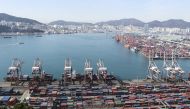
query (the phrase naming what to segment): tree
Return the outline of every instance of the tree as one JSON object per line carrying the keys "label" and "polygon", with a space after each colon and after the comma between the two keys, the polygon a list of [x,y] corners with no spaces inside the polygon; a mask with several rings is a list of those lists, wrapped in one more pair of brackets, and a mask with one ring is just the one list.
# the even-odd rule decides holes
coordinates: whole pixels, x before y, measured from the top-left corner
{"label": "tree", "polygon": [[7,106],[0,106],[0,109],[8,109]]}
{"label": "tree", "polygon": [[27,103],[19,103],[15,105],[13,109],[32,109],[32,107],[30,105],[29,107]]}

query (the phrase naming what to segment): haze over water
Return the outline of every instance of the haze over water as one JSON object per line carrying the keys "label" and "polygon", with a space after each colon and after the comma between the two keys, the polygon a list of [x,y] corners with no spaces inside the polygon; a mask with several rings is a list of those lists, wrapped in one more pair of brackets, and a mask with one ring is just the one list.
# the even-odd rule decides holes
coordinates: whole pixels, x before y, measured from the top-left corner
{"label": "haze over water", "polygon": [[[94,68],[94,72],[96,73],[96,64],[99,58],[103,59],[105,65],[108,69],[108,71],[118,76],[122,79],[132,79],[141,78],[145,78],[147,74],[148,61],[145,57],[140,54],[137,54],[125,48],[120,44],[116,42],[113,38],[114,34],[94,33],[90,33],[86,34],[76,34],[54,35],[44,35],[43,37],[29,36],[16,36],[12,38],[6,38],[0,37],[0,69],[1,75],[0,79],[3,80],[3,78],[7,74],[8,68],[11,64],[13,58],[18,58],[23,60],[24,62],[22,66],[22,73],[31,75],[31,68],[35,59],[39,57],[43,62],[43,68],[45,72],[52,73],[56,78],[60,78],[64,68],[64,60],[69,57],[72,61],[73,69],[79,73],[83,73],[84,67],[85,58],[90,59],[92,64]],[[179,60],[179,63],[186,72],[190,72],[190,60]],[[156,61],[156,62],[161,69],[162,66],[162,60]],[[24,44],[17,44],[20,42],[24,42]]]}

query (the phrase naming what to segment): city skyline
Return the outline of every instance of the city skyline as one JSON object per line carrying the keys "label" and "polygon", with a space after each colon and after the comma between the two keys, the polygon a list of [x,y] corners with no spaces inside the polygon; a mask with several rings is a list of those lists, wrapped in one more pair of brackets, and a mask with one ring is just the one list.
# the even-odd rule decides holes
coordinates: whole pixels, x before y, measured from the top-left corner
{"label": "city skyline", "polygon": [[52,21],[59,20],[73,21],[82,22],[89,22],[93,23],[101,21],[114,20],[129,18],[134,18],[147,22],[154,20],[159,20],[161,21],[171,19],[182,19],[188,21],[190,21],[190,19],[186,13],[186,12],[189,8],[188,5],[190,1],[186,0],[181,1],[177,0],[98,0],[94,1],[90,0],[77,1],[73,0],[55,0],[57,1],[49,0],[39,0],[41,1],[34,0],[30,1],[22,0],[9,0],[0,0],[1,4],[0,5],[0,13],[5,13],[16,16],[21,17],[29,18],[37,20],[43,23],[48,23]]}

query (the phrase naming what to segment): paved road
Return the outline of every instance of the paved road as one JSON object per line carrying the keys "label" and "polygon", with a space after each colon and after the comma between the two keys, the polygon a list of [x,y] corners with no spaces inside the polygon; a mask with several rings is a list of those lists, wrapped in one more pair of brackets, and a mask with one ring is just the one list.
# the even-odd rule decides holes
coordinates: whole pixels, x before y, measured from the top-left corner
{"label": "paved road", "polygon": [[20,103],[21,102],[25,101],[23,100],[30,97],[29,89],[27,89],[23,94],[20,99]]}

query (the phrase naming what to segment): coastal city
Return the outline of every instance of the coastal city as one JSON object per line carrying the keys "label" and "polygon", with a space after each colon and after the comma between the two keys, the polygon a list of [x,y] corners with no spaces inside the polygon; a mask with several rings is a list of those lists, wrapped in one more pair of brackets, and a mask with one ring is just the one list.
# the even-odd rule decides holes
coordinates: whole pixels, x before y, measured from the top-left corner
{"label": "coastal city", "polygon": [[177,0],[86,0],[81,1],[73,0],[58,0],[54,1],[50,0],[33,0],[29,1],[23,0],[2,0],[0,4],[0,109],[190,109],[190,20],[188,13],[190,1],[186,0],[181,1]]}
{"label": "coastal city", "polygon": [[[17,17],[2,13],[0,13],[1,18],[0,25],[2,29],[0,32],[0,35],[13,35],[34,34],[63,34],[84,33],[88,33],[92,32],[97,33],[102,33],[111,32],[123,34],[124,33],[133,33],[141,35],[152,36],[158,37],[157,36],[161,37],[161,39],[172,40],[171,38],[175,38],[173,40],[181,38],[189,38],[190,32],[190,27],[186,26],[178,27],[174,25],[170,25],[162,26],[163,25],[158,26],[153,23],[157,21],[146,23],[137,24],[135,23],[140,21],[136,19],[124,19],[112,21],[105,22],[89,23],[72,22],[62,21],[56,21],[45,24],[35,21],[27,19],[26,22],[18,20],[16,21],[7,21],[7,20],[3,18],[10,17],[10,19],[23,19],[21,18],[17,18]],[[171,19],[172,20],[164,21],[169,23],[172,22],[180,23],[184,23],[186,21],[183,21]],[[13,30],[8,32],[4,29],[6,31],[3,31],[3,27],[11,28]],[[121,23],[123,22],[121,21],[125,22],[127,23]],[[174,27],[169,27],[169,26],[173,26]]]}

